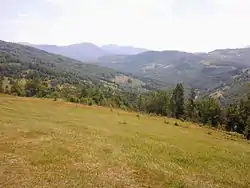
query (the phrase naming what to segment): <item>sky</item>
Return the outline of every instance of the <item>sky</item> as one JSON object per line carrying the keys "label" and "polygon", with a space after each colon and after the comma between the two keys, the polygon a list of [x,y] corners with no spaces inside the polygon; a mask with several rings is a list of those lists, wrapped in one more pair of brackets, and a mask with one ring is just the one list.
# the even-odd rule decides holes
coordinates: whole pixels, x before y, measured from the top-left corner
{"label": "sky", "polygon": [[110,44],[129,45],[146,48],[152,50],[178,50],[192,52],[207,52],[215,49],[224,48],[234,48],[250,46],[250,0],[0,0],[1,5],[0,10],[0,40],[16,42],[27,42],[35,44],[46,44],[65,45],[84,42],[89,42],[99,45]]}

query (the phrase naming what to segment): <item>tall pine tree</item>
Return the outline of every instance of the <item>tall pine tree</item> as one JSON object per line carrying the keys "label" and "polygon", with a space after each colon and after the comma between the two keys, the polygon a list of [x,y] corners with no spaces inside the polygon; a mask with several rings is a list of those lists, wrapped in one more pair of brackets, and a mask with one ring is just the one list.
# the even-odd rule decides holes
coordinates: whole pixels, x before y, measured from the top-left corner
{"label": "tall pine tree", "polygon": [[184,117],[184,89],[182,84],[180,82],[173,91],[171,103],[172,115],[178,119]]}
{"label": "tall pine tree", "polygon": [[194,120],[197,119],[196,110],[196,106],[195,102],[196,96],[196,92],[194,88],[192,88],[190,92],[190,94],[188,100],[186,109],[187,115],[190,120]]}

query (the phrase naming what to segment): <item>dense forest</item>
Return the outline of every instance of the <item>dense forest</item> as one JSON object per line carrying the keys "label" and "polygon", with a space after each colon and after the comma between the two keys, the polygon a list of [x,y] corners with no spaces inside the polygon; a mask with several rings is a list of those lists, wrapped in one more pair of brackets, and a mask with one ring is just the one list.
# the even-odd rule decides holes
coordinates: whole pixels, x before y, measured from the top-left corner
{"label": "dense forest", "polygon": [[[9,44],[9,48],[0,48],[0,92],[20,96],[46,98],[50,98],[54,100],[62,99],[72,102],[88,105],[100,105],[112,108],[121,108],[125,110],[132,110],[141,113],[146,113],[176,118],[185,121],[192,121],[204,125],[208,125],[213,127],[244,134],[248,140],[250,136],[250,89],[246,92],[246,96],[226,106],[221,105],[220,101],[212,97],[197,97],[199,92],[195,89],[186,90],[182,84],[178,83],[175,88],[167,90],[141,90],[121,87],[111,81],[116,73],[111,70],[99,68],[98,66],[75,64],[70,65],[69,59],[60,56],[56,56],[44,52],[42,57],[34,55],[34,50],[29,47],[24,48],[19,45],[17,49],[13,49],[13,45]],[[86,71],[80,71],[83,65]],[[27,55],[32,51],[33,54]]]}

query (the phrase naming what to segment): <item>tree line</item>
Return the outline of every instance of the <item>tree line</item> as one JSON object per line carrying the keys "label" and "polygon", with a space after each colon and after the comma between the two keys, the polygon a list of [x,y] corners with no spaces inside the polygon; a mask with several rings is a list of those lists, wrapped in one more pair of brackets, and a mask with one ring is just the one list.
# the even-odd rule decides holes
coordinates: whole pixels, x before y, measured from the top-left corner
{"label": "tree line", "polygon": [[3,85],[6,78],[2,77],[0,79],[0,91],[4,93],[20,96],[32,97],[51,98],[55,100],[59,98],[72,102],[88,105],[98,105],[124,109],[176,118],[178,119],[191,121],[205,125],[208,125],[216,128],[220,127],[228,131],[234,131],[241,134],[244,134],[247,139],[250,139],[250,91],[245,99],[242,99],[224,108],[217,99],[210,97],[197,98],[197,94],[195,89],[191,89],[187,97],[185,97],[185,92],[182,84],[180,83],[172,90],[166,91],[162,90],[146,92],[129,92],[122,90],[114,89],[100,85],[83,84],[79,85],[66,84],[54,85],[47,81],[42,81],[38,79],[27,79],[22,83],[20,79],[9,79],[7,84]]}

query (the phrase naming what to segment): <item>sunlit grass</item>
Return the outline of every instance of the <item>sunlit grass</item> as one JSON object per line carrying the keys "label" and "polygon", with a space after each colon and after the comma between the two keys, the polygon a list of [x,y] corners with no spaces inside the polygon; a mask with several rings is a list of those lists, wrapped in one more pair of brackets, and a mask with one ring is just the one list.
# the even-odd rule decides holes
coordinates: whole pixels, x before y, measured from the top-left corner
{"label": "sunlit grass", "polygon": [[[1,132],[0,143],[0,187],[238,187],[250,187],[250,146],[249,142],[221,132],[199,127],[191,123],[186,123],[171,119],[137,114],[118,110],[99,107],[86,107],[58,101],[24,98],[0,95],[0,128]],[[181,125],[175,127],[176,122]]]}

